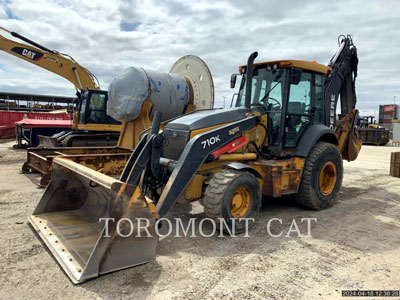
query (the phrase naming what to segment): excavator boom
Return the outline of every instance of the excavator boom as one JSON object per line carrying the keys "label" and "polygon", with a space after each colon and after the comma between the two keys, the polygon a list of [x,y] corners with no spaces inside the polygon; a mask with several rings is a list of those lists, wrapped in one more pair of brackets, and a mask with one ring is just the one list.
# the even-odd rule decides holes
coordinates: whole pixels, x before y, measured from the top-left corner
{"label": "excavator boom", "polygon": [[99,89],[99,85],[93,74],[74,60],[72,57],[47,48],[19,34],[0,27],[3,30],[9,33],[13,36],[22,40],[30,44],[28,45],[11,40],[1,35],[0,36],[0,50],[1,50],[30,63],[54,73],[66,79],[72,83],[78,91],[89,89]]}

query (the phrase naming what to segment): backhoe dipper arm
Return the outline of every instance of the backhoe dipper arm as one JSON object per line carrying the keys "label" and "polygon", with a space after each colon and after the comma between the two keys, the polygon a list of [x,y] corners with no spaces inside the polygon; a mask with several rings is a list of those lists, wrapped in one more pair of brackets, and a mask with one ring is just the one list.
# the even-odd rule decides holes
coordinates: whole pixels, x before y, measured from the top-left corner
{"label": "backhoe dipper arm", "polygon": [[11,32],[1,27],[0,28],[13,36],[22,40],[30,44],[29,46],[25,44],[16,42],[0,35],[0,50],[1,50],[26,61],[56,74],[64,78],[73,83],[78,92],[87,89],[100,89],[96,78],[87,69],[80,65],[71,57],[53,50],[51,50],[14,32]]}
{"label": "backhoe dipper arm", "polygon": [[[357,69],[358,63],[357,50],[353,43],[352,39],[350,35],[344,36],[339,37],[340,48],[337,53],[333,56],[328,65],[332,70],[329,74],[325,82],[325,117],[329,126],[335,130],[339,143],[338,147],[344,159],[351,161],[356,158],[361,147],[361,142],[356,134],[355,129],[357,110],[355,109],[357,100],[355,89],[355,82],[357,75]],[[337,102],[340,95],[341,111],[338,122],[335,121]]]}

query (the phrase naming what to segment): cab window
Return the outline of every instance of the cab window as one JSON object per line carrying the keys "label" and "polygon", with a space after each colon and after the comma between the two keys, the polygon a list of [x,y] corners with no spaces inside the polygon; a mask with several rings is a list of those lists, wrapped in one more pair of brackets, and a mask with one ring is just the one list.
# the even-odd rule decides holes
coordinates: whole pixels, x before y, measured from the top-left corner
{"label": "cab window", "polygon": [[322,75],[316,74],[315,77],[315,101],[314,108],[315,106],[314,123],[317,124],[321,124],[324,122],[323,117],[324,108],[323,105],[323,96],[324,98],[323,91],[323,79]]}

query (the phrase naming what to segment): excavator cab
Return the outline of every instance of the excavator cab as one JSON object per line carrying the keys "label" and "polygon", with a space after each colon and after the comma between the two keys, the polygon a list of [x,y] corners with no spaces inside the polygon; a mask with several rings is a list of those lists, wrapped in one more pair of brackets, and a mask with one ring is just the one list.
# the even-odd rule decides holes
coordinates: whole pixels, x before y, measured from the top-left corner
{"label": "excavator cab", "polygon": [[84,124],[120,124],[122,123],[107,115],[106,112],[108,97],[107,91],[97,90],[92,89],[88,89],[79,94],[79,104],[78,111],[79,109],[78,119],[79,123]]}

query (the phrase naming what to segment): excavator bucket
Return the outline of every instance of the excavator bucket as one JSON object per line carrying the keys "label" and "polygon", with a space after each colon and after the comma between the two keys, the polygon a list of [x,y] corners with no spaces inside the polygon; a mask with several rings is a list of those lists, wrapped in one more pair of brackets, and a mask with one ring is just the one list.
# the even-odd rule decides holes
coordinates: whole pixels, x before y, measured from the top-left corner
{"label": "excavator bucket", "polygon": [[155,260],[158,237],[155,232],[155,220],[146,199],[137,186],[127,184],[66,159],[56,157],[53,161],[53,170],[51,176],[51,181],[29,220],[31,224],[73,283],[80,283],[103,274]]}

